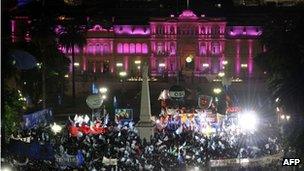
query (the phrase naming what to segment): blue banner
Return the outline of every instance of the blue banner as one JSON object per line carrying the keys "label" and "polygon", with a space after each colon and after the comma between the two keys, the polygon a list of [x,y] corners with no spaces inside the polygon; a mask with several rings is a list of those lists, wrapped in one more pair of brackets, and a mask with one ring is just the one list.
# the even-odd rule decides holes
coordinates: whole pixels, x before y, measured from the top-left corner
{"label": "blue banner", "polygon": [[54,154],[53,147],[50,145],[52,144],[47,143],[43,145],[39,144],[39,142],[34,142],[28,143],[17,140],[12,139],[10,140],[9,151],[14,154],[36,160],[54,160]]}
{"label": "blue banner", "polygon": [[25,124],[24,125],[24,129],[30,129],[36,127],[40,126],[38,125],[46,124],[50,123],[53,119],[53,113],[51,109],[44,109],[30,114],[24,115],[23,114],[23,119]]}

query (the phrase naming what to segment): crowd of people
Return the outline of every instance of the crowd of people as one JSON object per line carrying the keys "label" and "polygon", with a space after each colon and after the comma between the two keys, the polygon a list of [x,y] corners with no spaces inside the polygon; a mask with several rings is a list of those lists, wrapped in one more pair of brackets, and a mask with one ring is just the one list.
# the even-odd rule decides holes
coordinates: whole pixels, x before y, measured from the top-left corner
{"label": "crowd of people", "polygon": [[[269,131],[265,132],[239,133],[237,134],[228,129],[222,129],[207,135],[191,129],[185,129],[181,132],[177,132],[178,126],[174,129],[170,128],[156,129],[150,140],[140,139],[138,132],[133,122],[118,123],[110,122],[106,124],[102,121],[99,121],[104,130],[98,134],[87,132],[72,135],[70,128],[76,125],[76,123],[70,120],[70,123],[66,125],[66,129],[55,135],[50,135],[51,133],[47,127],[43,129],[38,129],[31,131],[32,141],[39,141],[40,144],[51,144],[53,151],[49,153],[54,157],[48,160],[49,166],[58,169],[81,168],[91,170],[99,170],[113,168],[120,170],[168,170],[176,168],[182,169],[188,167],[204,167],[208,166],[210,160],[228,159],[235,158],[257,158],[278,153],[280,150],[280,140],[274,132]],[[82,123],[77,123],[78,128],[87,124],[83,119]],[[92,126],[87,128],[91,130]]]}

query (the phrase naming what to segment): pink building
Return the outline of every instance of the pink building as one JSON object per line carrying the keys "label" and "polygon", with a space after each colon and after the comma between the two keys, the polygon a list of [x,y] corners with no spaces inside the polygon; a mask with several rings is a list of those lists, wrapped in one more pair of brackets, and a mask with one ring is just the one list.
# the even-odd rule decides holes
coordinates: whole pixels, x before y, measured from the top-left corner
{"label": "pink building", "polygon": [[[233,76],[252,76],[257,72],[253,64],[253,59],[256,54],[263,51],[262,45],[260,45],[258,40],[263,31],[260,26],[238,26],[231,25],[223,18],[212,18],[194,14],[191,10],[185,10],[178,16],[171,16],[164,18],[151,18],[148,25],[115,25],[110,29],[105,29],[100,25],[96,25],[87,32],[87,45],[80,49],[76,48],[77,57],[74,65],[81,71],[96,73],[111,73],[116,76],[122,71],[128,72],[128,76],[135,76],[140,74],[142,63],[148,63],[151,76],[161,76],[165,75],[172,76],[176,76],[179,71],[188,76],[192,76],[201,77],[207,74],[216,74],[223,70],[226,64],[231,65]],[[14,25],[16,25],[13,19],[12,24],[12,36],[16,35]],[[61,47],[62,51],[68,54],[71,52]]]}

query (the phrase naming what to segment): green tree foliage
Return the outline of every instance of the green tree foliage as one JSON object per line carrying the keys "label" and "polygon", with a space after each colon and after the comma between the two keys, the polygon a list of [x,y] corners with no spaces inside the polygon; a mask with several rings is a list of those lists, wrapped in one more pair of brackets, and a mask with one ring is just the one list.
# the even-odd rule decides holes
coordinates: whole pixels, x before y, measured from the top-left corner
{"label": "green tree foliage", "polygon": [[267,19],[271,22],[265,24],[262,38],[262,42],[266,47],[266,51],[255,58],[255,62],[263,69],[266,71],[269,77],[268,82],[269,89],[273,92],[273,99],[280,98],[286,113],[291,115],[291,126],[286,133],[292,133],[288,135],[286,135],[290,146],[295,147],[299,156],[304,154],[303,148],[304,136],[303,126],[297,121],[304,116],[304,108],[303,104],[304,98],[304,41],[304,20],[303,16],[299,15],[290,17],[286,16],[278,16]]}
{"label": "green tree foliage", "polygon": [[60,44],[66,48],[67,50],[71,49],[72,55],[71,53],[72,57],[71,61],[73,65],[72,66],[72,91],[73,103],[74,101],[76,96],[75,87],[75,65],[74,67],[75,59],[75,47],[79,47],[79,48],[83,47],[86,43],[86,30],[87,28],[85,24],[85,21],[80,18],[70,18],[72,17],[65,19],[60,22],[61,26],[59,30],[58,36],[59,38],[59,44]]}
{"label": "green tree foliage", "polygon": [[19,100],[20,98],[21,97],[16,89],[9,88],[8,86],[5,86],[2,92],[3,105],[3,109],[1,117],[2,126],[4,130],[2,130],[2,134],[3,132],[6,138],[7,137],[10,135],[20,126],[19,123],[23,109],[23,108],[25,105],[24,101],[23,100]]}
{"label": "green tree foliage", "polygon": [[268,72],[269,75],[268,84],[273,93],[273,97],[275,98],[279,97],[288,113],[295,114],[304,114],[304,108],[303,104],[304,98],[304,89],[303,85],[304,81],[304,66],[303,68],[304,60],[304,21],[303,16],[294,17],[290,18],[281,16],[279,17],[268,19],[272,21],[265,24],[262,38],[262,42],[266,47],[267,51],[257,56],[255,59],[258,65]]}

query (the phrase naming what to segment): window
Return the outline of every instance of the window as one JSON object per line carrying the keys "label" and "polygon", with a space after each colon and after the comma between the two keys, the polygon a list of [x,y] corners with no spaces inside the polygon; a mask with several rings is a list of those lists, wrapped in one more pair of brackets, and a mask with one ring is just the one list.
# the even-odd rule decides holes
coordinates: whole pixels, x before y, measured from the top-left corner
{"label": "window", "polygon": [[200,46],[200,55],[206,55],[206,47],[204,43],[203,42]]}
{"label": "window", "polygon": [[103,45],[103,48],[101,52],[106,54],[109,53],[110,53],[110,48],[108,44],[107,43]]}
{"label": "window", "polygon": [[136,53],[142,53],[141,44],[140,43],[136,43]]}
{"label": "window", "polygon": [[131,54],[135,53],[135,44],[134,43],[130,43],[130,52]]}
{"label": "window", "polygon": [[142,43],[142,53],[147,54],[148,52],[148,47],[146,43]]}
{"label": "window", "polygon": [[93,53],[93,45],[92,44],[88,44],[88,48],[87,49],[88,53]]}
{"label": "window", "polygon": [[129,44],[128,43],[124,43],[123,49],[123,53],[129,53]]}
{"label": "window", "polygon": [[170,28],[170,34],[174,34],[174,27],[172,25]]}
{"label": "window", "polygon": [[118,43],[117,46],[117,53],[122,53],[123,51],[123,47],[121,43]]}
{"label": "window", "polygon": [[212,42],[212,54],[219,54],[220,52],[220,46],[218,42],[214,42],[213,44]]}
{"label": "window", "polygon": [[95,47],[96,50],[95,51],[96,54],[99,54],[100,52],[100,44],[96,44]]}
{"label": "window", "polygon": [[157,54],[161,54],[163,51],[163,44],[161,43],[157,43]]}
{"label": "window", "polygon": [[205,34],[205,28],[203,27],[201,27],[201,34]]}
{"label": "window", "polygon": [[176,54],[176,50],[175,45],[172,41],[170,44],[170,53],[171,55],[175,55]]}

